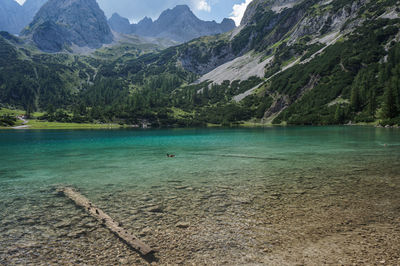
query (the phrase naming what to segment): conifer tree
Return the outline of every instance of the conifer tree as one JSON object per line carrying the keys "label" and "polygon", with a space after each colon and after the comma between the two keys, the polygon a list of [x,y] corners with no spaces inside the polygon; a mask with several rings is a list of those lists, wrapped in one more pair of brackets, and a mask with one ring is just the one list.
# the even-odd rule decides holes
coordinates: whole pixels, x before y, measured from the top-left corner
{"label": "conifer tree", "polygon": [[354,85],[351,92],[351,106],[354,112],[355,110],[355,112],[359,111],[360,107],[360,98],[358,85]]}
{"label": "conifer tree", "polygon": [[343,123],[344,118],[344,114],[342,109],[340,105],[341,104],[337,104],[337,109],[336,107],[335,115],[334,119],[336,123],[341,124]]}
{"label": "conifer tree", "polygon": [[398,113],[397,100],[397,96],[395,91],[393,87],[393,82],[390,82],[387,86],[385,90],[384,97],[383,113],[385,118],[391,119],[396,117]]}
{"label": "conifer tree", "polygon": [[375,113],[377,106],[376,94],[374,90],[370,90],[368,98],[369,98],[368,107],[368,113],[374,117],[375,117]]}

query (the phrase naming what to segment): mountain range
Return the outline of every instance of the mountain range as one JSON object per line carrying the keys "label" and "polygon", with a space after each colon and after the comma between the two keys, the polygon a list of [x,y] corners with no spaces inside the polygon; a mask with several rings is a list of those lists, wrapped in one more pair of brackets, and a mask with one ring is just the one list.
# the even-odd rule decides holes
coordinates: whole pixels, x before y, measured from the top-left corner
{"label": "mountain range", "polygon": [[179,5],[174,8],[166,10],[160,15],[158,19],[154,21],[150,18],[146,17],[137,24],[130,24],[129,20],[114,13],[108,21],[109,25],[114,31],[127,34],[136,34],[136,35],[170,39],[171,40],[182,43],[199,37],[223,33],[234,29],[235,25],[234,21],[230,19],[224,19],[221,23],[217,23],[214,21],[203,21],[197,18],[189,8],[187,5]]}
{"label": "mountain range", "polygon": [[223,33],[231,30],[236,27],[232,19],[224,19],[220,24],[213,21],[203,21],[197,18],[186,5],[181,5],[163,12],[157,20],[153,22],[151,18],[145,18],[137,24],[130,24],[128,19],[115,14],[107,21],[102,11],[95,0],[28,0],[21,6],[13,0],[5,0],[0,3],[0,29],[13,34],[19,34],[43,51],[48,52],[59,52],[63,50],[72,51],[86,51],[85,47],[92,49],[98,48],[105,44],[110,44],[114,38],[109,26],[113,29],[118,40],[128,38],[120,37],[119,33],[166,40],[163,43],[182,43],[198,37]]}
{"label": "mountain range", "polygon": [[[18,38],[4,32],[0,34],[0,102],[2,106],[23,108],[29,112],[39,110],[47,112],[42,119],[66,122],[114,122],[132,124],[144,121],[163,126],[201,126],[209,123],[227,125],[242,123],[319,125],[361,122],[365,123],[400,124],[400,11],[397,0],[372,1],[368,0],[343,1],[339,0],[254,0],[247,8],[241,26],[223,34],[201,37],[166,49],[155,47],[151,49],[145,44],[135,45],[122,43],[99,49],[88,55],[80,55],[63,52],[52,54],[41,52],[24,43],[24,38]],[[40,29],[47,34],[40,18],[48,13],[35,18],[27,38]],[[63,20],[72,25],[76,23],[75,16],[57,15],[55,21],[60,25]],[[91,19],[88,23],[95,23],[97,28],[106,22],[103,16],[96,23]],[[68,37],[71,30],[79,33],[79,28],[64,28]],[[73,12],[71,8],[66,6],[63,13]],[[141,22],[151,24],[156,23],[148,19]],[[76,3],[83,0],[68,0]]]}

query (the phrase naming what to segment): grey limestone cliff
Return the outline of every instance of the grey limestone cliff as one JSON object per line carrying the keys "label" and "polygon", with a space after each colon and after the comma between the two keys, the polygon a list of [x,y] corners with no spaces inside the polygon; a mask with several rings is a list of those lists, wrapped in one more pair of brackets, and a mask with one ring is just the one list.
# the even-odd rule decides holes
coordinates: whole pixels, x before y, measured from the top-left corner
{"label": "grey limestone cliff", "polygon": [[12,0],[0,0],[0,31],[6,31],[13,34],[19,34],[22,29],[30,23],[39,9],[44,5],[47,0],[29,0],[25,1],[23,5],[19,5],[16,1]]}
{"label": "grey limestone cliff", "polygon": [[99,48],[104,44],[112,42],[113,36],[109,27],[105,16],[95,0],[49,0],[39,11],[30,25],[22,31],[22,35],[30,36],[39,49],[49,52],[57,52],[68,46],[73,44],[80,47]]}
{"label": "grey limestone cliff", "polygon": [[0,30],[2,31],[6,31],[15,34],[19,32],[19,31],[23,26],[23,21],[21,17],[23,13],[22,8],[18,3],[13,0],[1,0],[0,3]]}

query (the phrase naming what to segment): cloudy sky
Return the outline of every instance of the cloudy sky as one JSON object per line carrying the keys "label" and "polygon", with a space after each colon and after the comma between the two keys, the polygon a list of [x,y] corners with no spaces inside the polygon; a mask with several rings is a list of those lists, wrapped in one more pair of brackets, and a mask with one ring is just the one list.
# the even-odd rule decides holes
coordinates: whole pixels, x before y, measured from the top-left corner
{"label": "cloudy sky", "polygon": [[[187,4],[198,17],[204,20],[214,20],[218,22],[222,21],[223,18],[230,17],[235,20],[236,24],[238,25],[247,6],[252,0],[97,0],[100,6],[105,12],[107,17],[109,17],[115,12],[119,13],[121,16],[126,17],[133,22],[137,22],[146,16],[150,17],[154,19],[158,18],[161,12],[168,8],[172,8],[179,4]],[[21,4],[26,0],[15,0]]]}

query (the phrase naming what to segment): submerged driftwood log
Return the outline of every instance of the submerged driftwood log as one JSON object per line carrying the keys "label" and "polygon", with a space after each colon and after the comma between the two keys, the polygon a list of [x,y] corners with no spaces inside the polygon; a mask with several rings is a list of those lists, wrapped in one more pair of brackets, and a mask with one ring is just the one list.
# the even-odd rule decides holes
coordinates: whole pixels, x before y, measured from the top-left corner
{"label": "submerged driftwood log", "polygon": [[70,187],[64,187],[59,189],[64,195],[73,201],[76,205],[81,207],[85,209],[89,214],[101,222],[107,228],[121,239],[128,245],[139,252],[144,256],[153,252],[153,250],[149,246],[145,244],[132,234],[128,232],[109,216],[100,209],[95,206],[86,198],[74,189]]}

